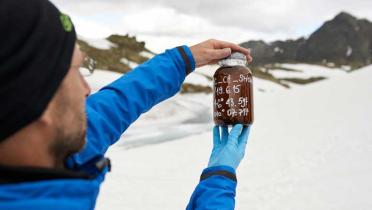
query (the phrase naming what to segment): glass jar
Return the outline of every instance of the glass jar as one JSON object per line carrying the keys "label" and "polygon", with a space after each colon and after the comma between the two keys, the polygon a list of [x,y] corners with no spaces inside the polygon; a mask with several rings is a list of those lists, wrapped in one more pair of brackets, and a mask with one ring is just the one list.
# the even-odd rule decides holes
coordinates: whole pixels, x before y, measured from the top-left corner
{"label": "glass jar", "polygon": [[214,73],[214,121],[216,125],[225,126],[238,124],[249,125],[253,124],[253,79],[251,70],[247,66],[246,55],[236,52],[219,62],[220,68]]}

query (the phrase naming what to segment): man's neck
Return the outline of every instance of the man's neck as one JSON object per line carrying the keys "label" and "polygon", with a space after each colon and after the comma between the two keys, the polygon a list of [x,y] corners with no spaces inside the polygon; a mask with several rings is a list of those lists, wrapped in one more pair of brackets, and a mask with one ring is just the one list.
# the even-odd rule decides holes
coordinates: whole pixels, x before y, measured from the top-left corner
{"label": "man's neck", "polygon": [[48,134],[41,132],[35,132],[35,129],[26,127],[9,138],[4,141],[0,143],[0,164],[7,166],[18,166],[37,167],[50,168],[63,167],[63,162],[58,163],[49,151],[48,144],[49,146]]}

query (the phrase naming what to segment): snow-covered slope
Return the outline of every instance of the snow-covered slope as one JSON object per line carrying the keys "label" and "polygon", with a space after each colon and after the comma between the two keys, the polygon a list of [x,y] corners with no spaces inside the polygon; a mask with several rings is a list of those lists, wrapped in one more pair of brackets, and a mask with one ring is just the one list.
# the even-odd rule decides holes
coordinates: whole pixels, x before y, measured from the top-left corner
{"label": "snow-covered slope", "polygon": [[97,92],[100,89],[106,85],[114,81],[122,76],[123,75],[119,73],[102,70],[96,70],[93,72],[95,73],[90,76],[85,77],[85,79],[88,83],[93,93]]}
{"label": "snow-covered slope", "polygon": [[[247,154],[238,171],[237,209],[315,209],[319,210],[338,209],[372,209],[372,201],[370,197],[372,191],[372,168],[371,164],[372,156],[372,65],[344,76],[339,76],[305,86],[299,86],[293,89],[277,89],[275,84],[265,84],[276,90],[272,93],[255,91],[255,120],[247,150]],[[98,200],[97,209],[184,209],[193,190],[197,183],[201,170],[206,166],[210,153],[212,141],[211,104],[211,95],[195,94],[197,95],[178,95],[147,113],[127,131],[119,143],[114,146],[107,154],[112,160],[113,170],[107,177]],[[170,142],[143,147],[143,145],[162,142]],[[178,141],[168,141],[176,138]],[[170,114],[169,118],[163,117]]]}
{"label": "snow-covered slope", "polygon": [[278,69],[273,70],[269,71],[277,78],[300,78],[304,79],[312,77],[319,77],[332,78],[344,75],[348,73],[343,69],[339,68],[331,68],[323,66],[314,65],[308,64],[280,64],[280,67],[282,67],[295,70],[295,71],[282,70]]}

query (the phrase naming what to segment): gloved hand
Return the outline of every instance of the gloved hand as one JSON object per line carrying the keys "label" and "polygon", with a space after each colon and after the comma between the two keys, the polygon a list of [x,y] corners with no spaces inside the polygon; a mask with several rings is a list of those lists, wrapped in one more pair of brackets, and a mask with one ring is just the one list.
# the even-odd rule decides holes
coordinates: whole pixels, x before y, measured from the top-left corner
{"label": "gloved hand", "polygon": [[236,169],[243,158],[245,153],[245,150],[250,130],[250,127],[241,125],[242,124],[236,124],[231,130],[229,135],[228,131],[228,127],[222,127],[222,134],[220,137],[220,131],[219,126],[215,126],[213,132],[213,142],[214,144],[211,156],[207,167],[220,166],[229,166]]}

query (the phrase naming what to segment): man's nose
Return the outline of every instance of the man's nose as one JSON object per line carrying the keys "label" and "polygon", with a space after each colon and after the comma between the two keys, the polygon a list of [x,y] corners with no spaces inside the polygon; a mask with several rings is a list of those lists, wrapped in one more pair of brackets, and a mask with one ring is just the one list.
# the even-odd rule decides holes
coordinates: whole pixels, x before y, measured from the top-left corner
{"label": "man's nose", "polygon": [[91,93],[91,89],[89,85],[85,79],[83,77],[82,79],[83,84],[85,91],[85,96],[88,97]]}
{"label": "man's nose", "polygon": [[91,89],[88,84],[87,88],[87,92],[86,97],[88,97],[91,93]]}

